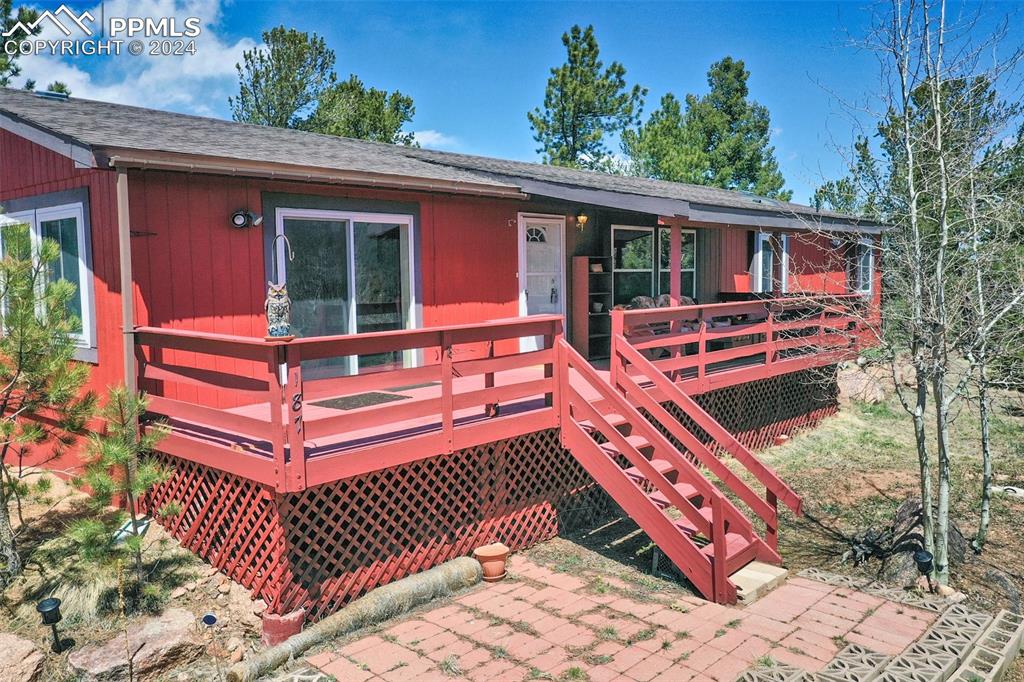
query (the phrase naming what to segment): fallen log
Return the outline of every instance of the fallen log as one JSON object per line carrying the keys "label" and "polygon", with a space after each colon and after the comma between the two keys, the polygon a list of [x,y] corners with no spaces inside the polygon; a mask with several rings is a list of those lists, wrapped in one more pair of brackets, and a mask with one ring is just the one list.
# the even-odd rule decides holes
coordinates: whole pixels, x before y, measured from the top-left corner
{"label": "fallen log", "polygon": [[460,557],[423,572],[415,574],[375,589],[335,613],[312,625],[278,645],[261,652],[248,660],[235,664],[227,673],[228,682],[251,682],[304,653],[314,646],[364,627],[384,621],[422,604],[481,582],[482,574],[480,562],[468,557]]}

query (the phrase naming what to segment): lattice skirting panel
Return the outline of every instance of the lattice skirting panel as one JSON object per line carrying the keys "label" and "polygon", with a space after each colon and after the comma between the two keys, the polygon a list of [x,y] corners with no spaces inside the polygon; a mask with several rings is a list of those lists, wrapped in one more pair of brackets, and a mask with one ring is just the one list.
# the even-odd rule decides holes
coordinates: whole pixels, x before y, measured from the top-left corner
{"label": "lattice skirting panel", "polygon": [[514,550],[526,548],[582,524],[590,524],[614,510],[613,503],[566,450],[561,449],[557,430],[546,430],[315,487],[301,493],[278,495],[252,482],[171,457],[165,457],[175,475],[147,498],[145,505],[152,510],[174,499],[184,507],[180,515],[161,522],[184,544],[267,601],[272,612],[285,613],[303,606],[310,618],[321,618],[368,590],[470,552],[479,545],[500,540]]}
{"label": "lattice skirting panel", "polygon": [[[837,367],[830,366],[800,371],[711,391],[693,397],[700,405],[743,444],[755,451],[770,446],[778,436],[792,434],[800,429],[813,427],[826,417],[838,411]],[[673,404],[667,403],[663,406],[707,444],[713,440],[688,416]]]}
{"label": "lattice skirting panel", "polygon": [[[560,444],[558,431],[549,429],[310,488],[302,493],[280,495],[260,484],[195,463],[161,454],[174,475],[143,499],[144,508],[154,510],[176,501],[182,512],[160,521],[181,543],[268,602],[272,613],[286,613],[302,606],[313,620],[329,614],[368,590],[465,554],[482,544],[500,540],[514,550],[526,548],[572,528],[592,524],[616,510],[614,503]],[[699,395],[700,404],[751,448],[762,448],[778,435],[811,425],[836,409],[834,369],[823,374],[796,373]]]}

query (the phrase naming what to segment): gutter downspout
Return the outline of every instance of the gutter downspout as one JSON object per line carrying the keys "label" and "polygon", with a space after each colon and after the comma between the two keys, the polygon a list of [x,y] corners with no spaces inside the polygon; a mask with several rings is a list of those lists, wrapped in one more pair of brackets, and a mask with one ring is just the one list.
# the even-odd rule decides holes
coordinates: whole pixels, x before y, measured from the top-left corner
{"label": "gutter downspout", "polygon": [[130,394],[137,394],[138,387],[135,354],[135,324],[133,283],[128,186],[127,170],[120,167],[117,171],[116,190],[118,232],[120,283],[122,311],[124,383]]}

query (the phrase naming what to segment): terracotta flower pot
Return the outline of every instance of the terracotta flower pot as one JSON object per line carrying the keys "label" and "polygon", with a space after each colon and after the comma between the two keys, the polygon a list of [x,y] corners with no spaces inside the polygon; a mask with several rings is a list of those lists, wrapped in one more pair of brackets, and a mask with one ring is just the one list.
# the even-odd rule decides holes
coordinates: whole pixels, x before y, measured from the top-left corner
{"label": "terracotta flower pot", "polygon": [[481,564],[483,571],[483,580],[487,582],[496,582],[502,580],[506,574],[506,562],[510,549],[501,543],[495,543],[483,546],[474,550],[474,556]]}

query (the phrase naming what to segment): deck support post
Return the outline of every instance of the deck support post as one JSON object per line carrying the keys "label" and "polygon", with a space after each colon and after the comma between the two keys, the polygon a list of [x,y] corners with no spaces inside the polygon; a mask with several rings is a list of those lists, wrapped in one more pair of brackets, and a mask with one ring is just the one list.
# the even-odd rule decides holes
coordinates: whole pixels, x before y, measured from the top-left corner
{"label": "deck support post", "polygon": [[121,301],[122,306],[123,358],[124,385],[130,393],[135,394],[138,390],[138,381],[135,357],[135,325],[130,223],[128,183],[127,169],[117,168],[116,193]]}
{"label": "deck support post", "polygon": [[454,412],[453,385],[454,378],[453,367],[453,355],[451,333],[442,331],[440,348],[441,354],[441,413],[443,437],[446,444],[446,455],[454,451]]}
{"label": "deck support post", "polygon": [[268,398],[270,414],[271,432],[271,441],[274,464],[274,478],[278,492],[285,492],[288,488],[288,465],[286,457],[285,446],[288,439],[287,429],[282,414],[287,376],[282,376],[283,356],[283,349],[279,346],[270,346],[268,356]]}
{"label": "deck support post", "polygon": [[677,221],[673,221],[670,228],[670,302],[673,307],[679,306],[681,302],[681,263],[682,231],[680,225]]}
{"label": "deck support post", "polygon": [[773,551],[778,552],[778,498],[774,491],[766,490],[766,500],[768,504],[774,512],[772,519],[766,522],[765,542]]}
{"label": "deck support post", "polygon": [[283,348],[287,369],[286,393],[285,398],[287,404],[288,424],[285,425],[289,447],[290,459],[288,463],[288,490],[294,492],[304,490],[306,486],[305,457],[304,449],[303,384],[299,347],[287,345]]}

